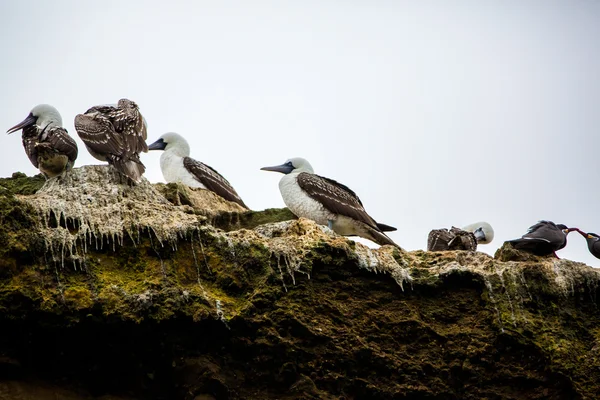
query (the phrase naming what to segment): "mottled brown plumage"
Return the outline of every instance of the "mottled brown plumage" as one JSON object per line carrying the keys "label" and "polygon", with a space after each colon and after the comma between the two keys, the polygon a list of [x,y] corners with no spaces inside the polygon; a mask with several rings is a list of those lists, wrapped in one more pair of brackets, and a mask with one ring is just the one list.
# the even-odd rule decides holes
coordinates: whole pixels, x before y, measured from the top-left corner
{"label": "mottled brown plumage", "polygon": [[376,230],[380,230],[375,220],[367,214],[361,201],[354,191],[342,184],[334,180],[306,172],[301,172],[297,177],[298,184],[302,190],[312,198],[322,204],[325,208],[333,213],[343,215],[364,223]]}
{"label": "mottled brown plumage", "polygon": [[183,164],[186,169],[194,178],[208,189],[227,200],[234,202],[245,208],[248,208],[234,189],[226,179],[215,170],[209,166],[203,163],[188,157],[183,157]]}
{"label": "mottled brown plumage", "polygon": [[431,231],[428,236],[427,251],[445,251],[462,250],[475,251],[477,248],[477,241],[473,233],[454,227],[449,230],[447,229],[436,229]]}
{"label": "mottled brown plumage", "polygon": [[22,142],[26,153],[32,164],[42,172],[47,177],[55,177],[71,169],[78,155],[78,150],[76,142],[71,138],[66,129],[62,127],[62,120],[57,110],[51,106],[46,104],[42,104],[35,107],[26,119],[8,130],[9,134],[22,128]]}
{"label": "mottled brown plumage", "polygon": [[147,133],[146,124],[136,103],[127,99],[121,99],[116,107],[110,106],[96,106],[87,110],[85,114],[78,114],[75,119],[75,127],[79,136],[85,144],[90,154],[99,160],[105,161],[114,166],[117,170],[135,181],[139,181],[145,169],[139,157],[139,153],[149,151],[146,143]]}

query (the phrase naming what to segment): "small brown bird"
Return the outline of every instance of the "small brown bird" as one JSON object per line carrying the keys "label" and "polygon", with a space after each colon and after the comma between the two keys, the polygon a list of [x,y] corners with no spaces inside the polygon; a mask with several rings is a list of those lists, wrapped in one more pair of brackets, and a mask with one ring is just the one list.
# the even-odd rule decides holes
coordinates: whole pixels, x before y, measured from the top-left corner
{"label": "small brown bird", "polygon": [[140,160],[139,153],[149,151],[146,143],[147,133],[146,123],[136,103],[127,99],[121,99],[116,106],[96,106],[89,109],[83,114],[78,114],[75,118],[75,129],[92,156],[101,161],[106,161],[120,172],[132,180],[138,182],[145,171],[145,167]]}
{"label": "small brown bird", "polygon": [[22,140],[25,151],[32,164],[37,168],[48,178],[62,175],[65,171],[69,171],[73,166],[78,154],[77,144],[72,137],[70,137],[66,129],[62,127],[62,119],[58,111],[53,106],[46,104],[40,104],[33,108],[25,120],[9,129],[7,133],[12,133],[22,129]]}

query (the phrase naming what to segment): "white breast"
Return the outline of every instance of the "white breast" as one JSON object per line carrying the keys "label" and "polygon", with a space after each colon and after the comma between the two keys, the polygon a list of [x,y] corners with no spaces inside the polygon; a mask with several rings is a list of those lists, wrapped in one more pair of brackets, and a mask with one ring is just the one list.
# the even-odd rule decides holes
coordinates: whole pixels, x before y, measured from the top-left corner
{"label": "white breast", "polygon": [[324,208],[321,203],[318,202],[307,195],[300,187],[297,182],[297,174],[291,173],[284,176],[279,183],[279,187],[283,200],[292,213],[299,217],[303,217],[313,220],[318,224],[327,225],[329,220],[335,220],[337,216]]}
{"label": "white breast", "polygon": [[160,164],[164,179],[169,183],[176,183],[178,182],[194,188],[202,188],[206,189],[207,188],[192,176],[183,165],[183,158],[167,150],[162,153],[160,160]]}

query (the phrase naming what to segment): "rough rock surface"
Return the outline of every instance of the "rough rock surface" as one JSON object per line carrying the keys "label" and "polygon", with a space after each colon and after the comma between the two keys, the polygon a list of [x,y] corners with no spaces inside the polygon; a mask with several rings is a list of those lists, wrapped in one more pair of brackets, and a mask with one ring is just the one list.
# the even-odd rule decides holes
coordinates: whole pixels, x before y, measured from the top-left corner
{"label": "rough rock surface", "polygon": [[532,256],[504,247],[493,258],[480,252],[407,252],[386,246],[374,250],[344,238],[305,219],[294,220],[287,210],[238,213],[234,206],[208,192],[171,185],[126,185],[105,166],[75,168],[70,177],[46,181],[17,174],[0,182],[0,399],[6,399],[309,399],[390,399],[413,398],[458,399],[595,399],[600,391],[600,272],[580,263]]}

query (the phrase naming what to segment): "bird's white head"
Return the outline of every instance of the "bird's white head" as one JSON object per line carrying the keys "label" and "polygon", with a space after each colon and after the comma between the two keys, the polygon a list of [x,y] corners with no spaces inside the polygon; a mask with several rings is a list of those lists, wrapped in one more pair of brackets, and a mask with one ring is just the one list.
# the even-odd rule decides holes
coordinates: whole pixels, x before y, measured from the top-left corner
{"label": "bird's white head", "polygon": [[477,240],[478,244],[487,244],[491,243],[494,237],[494,231],[490,224],[482,221],[468,225],[462,228],[464,231],[468,231],[473,232]]}
{"label": "bird's white head", "polygon": [[164,133],[157,141],[148,146],[148,150],[161,150],[168,151],[177,155],[181,157],[189,157],[190,153],[190,147],[186,139],[180,135],[174,132]]}
{"label": "bird's white head", "polygon": [[264,167],[260,170],[279,172],[284,174],[305,172],[310,173],[314,173],[313,169],[309,162],[306,159],[297,157],[298,158],[292,158],[287,160],[284,164],[276,166],[268,167]]}
{"label": "bird's white head", "polygon": [[43,129],[47,127],[55,126],[62,127],[62,117],[56,108],[48,104],[42,104],[35,106],[25,120],[11,128],[6,132],[12,133],[21,129],[34,125],[34,124]]}

